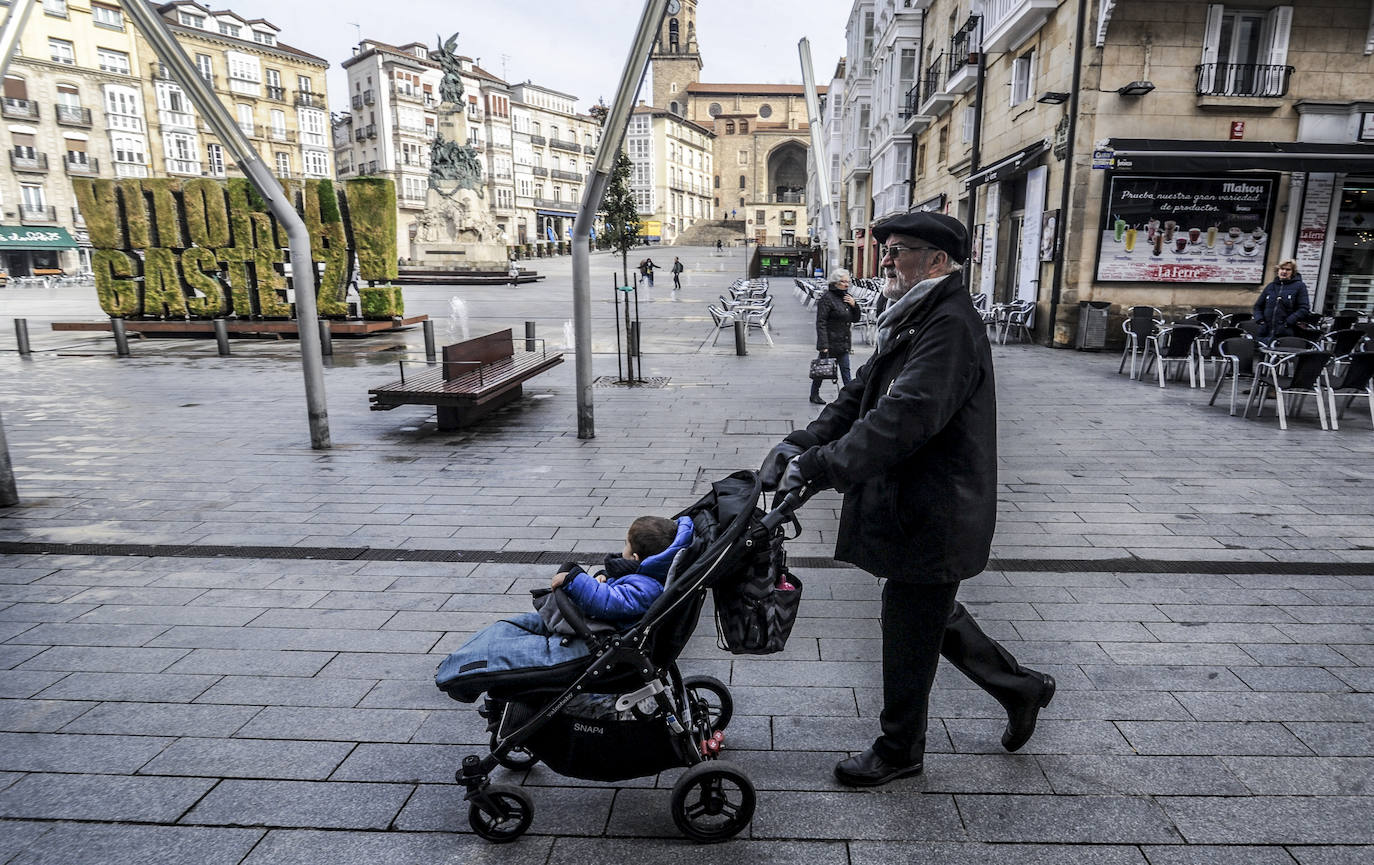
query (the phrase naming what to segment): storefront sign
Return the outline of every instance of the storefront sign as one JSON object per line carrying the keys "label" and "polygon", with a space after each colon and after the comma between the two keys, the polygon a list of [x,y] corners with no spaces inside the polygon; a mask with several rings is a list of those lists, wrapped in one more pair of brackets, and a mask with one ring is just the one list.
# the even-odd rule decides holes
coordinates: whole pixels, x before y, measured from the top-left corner
{"label": "storefront sign", "polygon": [[1263,281],[1265,260],[1269,248],[1277,176],[1266,174],[1242,174],[1211,176],[1153,176],[1120,174],[1109,177],[1105,189],[1097,268],[1098,281],[1111,281],[1257,284]]}
{"label": "storefront sign", "polygon": [[66,249],[76,245],[71,235],[62,227],[47,228],[36,228],[20,226],[0,226],[0,249]]}
{"label": "storefront sign", "polygon": [[1230,129],[1229,140],[1243,140],[1245,131],[1245,121],[1232,121],[1230,125]]}
{"label": "storefront sign", "polygon": [[1098,148],[1093,151],[1092,160],[1092,169],[1105,170],[1113,167],[1114,157],[1114,151],[1109,148]]}
{"label": "storefront sign", "polygon": [[1333,195],[1335,175],[1328,173],[1314,173],[1308,175],[1304,191],[1300,222],[1294,257],[1300,274],[1311,287],[1317,285],[1328,232],[1328,225]]}
{"label": "storefront sign", "polygon": [[1367,112],[1362,114],[1359,136],[1359,141],[1374,141],[1374,112]]}

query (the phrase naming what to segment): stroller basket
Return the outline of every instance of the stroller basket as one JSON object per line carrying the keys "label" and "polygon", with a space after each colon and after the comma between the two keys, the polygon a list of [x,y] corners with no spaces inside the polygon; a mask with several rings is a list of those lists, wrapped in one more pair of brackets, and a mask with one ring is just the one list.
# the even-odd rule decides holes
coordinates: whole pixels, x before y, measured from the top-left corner
{"label": "stroller basket", "polygon": [[757,507],[763,489],[755,472],[739,471],[713,484],[711,492],[678,515],[692,518],[693,541],[676,555],[662,592],[637,624],[623,633],[591,635],[574,606],[564,598],[558,606],[582,638],[562,638],[528,629],[536,663],[522,667],[497,644],[520,620],[506,620],[477,635],[442,663],[435,683],[456,699],[472,702],[485,692],[492,751],[485,757],[466,756],[456,779],[467,788],[470,826],[482,837],[498,842],[514,840],[530,826],[534,804],[524,788],[490,782],[496,765],[522,770],[542,761],[559,774],[591,780],[613,781],[654,775],[667,768],[687,766],[672,792],[672,816],[682,832],[697,841],[726,841],[750,823],[756,800],[753,785],[743,771],[717,758],[733,708],[727,687],[710,677],[683,677],[675,661],[697,628],[707,589],[713,589],[731,633],[743,634],[729,649],[757,653],[782,649],[800,594],[800,582],[786,571],[781,523],[799,503],[794,496],[767,516]]}

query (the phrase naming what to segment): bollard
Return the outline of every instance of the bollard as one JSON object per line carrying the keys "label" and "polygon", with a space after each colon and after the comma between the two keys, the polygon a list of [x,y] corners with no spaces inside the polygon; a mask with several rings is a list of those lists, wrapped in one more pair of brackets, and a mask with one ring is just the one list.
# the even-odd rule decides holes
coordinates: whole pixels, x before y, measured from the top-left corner
{"label": "bollard", "polygon": [[127,335],[125,328],[125,324],[123,318],[111,318],[111,329],[116,345],[117,357],[131,357],[130,353]]}
{"label": "bollard", "polygon": [[230,347],[226,321],[221,318],[217,318],[212,321],[219,354],[221,356],[231,356]]}
{"label": "bollard", "polygon": [[28,334],[27,321],[25,318],[15,318],[14,323],[19,355],[24,356],[30,355],[31,351]]}
{"label": "bollard", "polygon": [[320,334],[321,350],[322,356],[329,357],[333,356],[332,337],[329,320],[325,319],[318,319],[318,325]]}
{"label": "bollard", "polygon": [[734,327],[735,347],[737,356],[747,356],[747,323],[741,319],[736,319],[734,323]]}
{"label": "bollard", "polygon": [[525,339],[525,350],[528,352],[534,352],[536,348],[535,336],[536,332],[536,322],[532,321],[524,321]]}
{"label": "bollard", "polygon": [[437,358],[435,338],[433,321],[429,319],[425,319],[422,323],[426,360],[429,363],[435,363]]}
{"label": "bollard", "polygon": [[[638,366],[641,358],[640,343],[640,321],[631,322],[629,334],[627,339],[628,349],[630,353],[636,360]],[[641,372],[642,378],[642,366],[640,366]]]}

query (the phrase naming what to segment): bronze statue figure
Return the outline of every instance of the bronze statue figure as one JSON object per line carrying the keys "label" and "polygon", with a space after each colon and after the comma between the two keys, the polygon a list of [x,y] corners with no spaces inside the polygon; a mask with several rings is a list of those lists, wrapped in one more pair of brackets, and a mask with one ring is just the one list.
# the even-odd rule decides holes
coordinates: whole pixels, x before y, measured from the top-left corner
{"label": "bronze statue figure", "polygon": [[439,46],[432,57],[440,63],[443,73],[439,88],[441,103],[460,104],[464,93],[464,89],[461,77],[461,67],[458,57],[454,52],[459,34],[455,33],[446,40],[436,36]]}

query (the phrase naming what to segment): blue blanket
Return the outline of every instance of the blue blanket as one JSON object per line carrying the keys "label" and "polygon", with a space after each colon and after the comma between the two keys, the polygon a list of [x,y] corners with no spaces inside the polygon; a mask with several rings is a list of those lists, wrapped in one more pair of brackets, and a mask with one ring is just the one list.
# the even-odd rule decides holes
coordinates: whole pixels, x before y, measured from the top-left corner
{"label": "blue blanket", "polygon": [[486,691],[513,693],[525,688],[547,685],[555,686],[568,680],[585,667],[589,649],[582,639],[553,634],[545,626],[537,612],[532,611],[500,620],[478,632],[440,663],[435,676],[436,685],[455,699],[464,702],[474,702]]}

